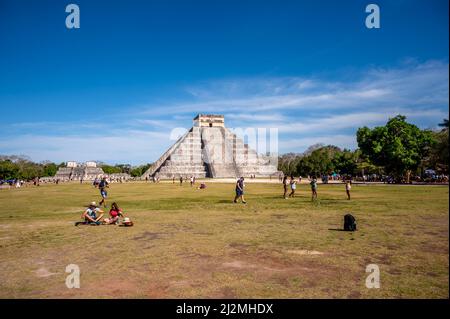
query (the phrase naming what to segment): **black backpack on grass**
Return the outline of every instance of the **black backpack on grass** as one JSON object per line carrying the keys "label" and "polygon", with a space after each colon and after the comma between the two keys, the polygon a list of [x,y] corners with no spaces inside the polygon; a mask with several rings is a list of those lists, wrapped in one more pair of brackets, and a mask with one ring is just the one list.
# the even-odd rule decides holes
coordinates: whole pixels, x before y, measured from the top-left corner
{"label": "black backpack on grass", "polygon": [[356,223],[356,219],[350,214],[346,214],[344,217],[344,230],[347,231],[355,231],[357,230]]}

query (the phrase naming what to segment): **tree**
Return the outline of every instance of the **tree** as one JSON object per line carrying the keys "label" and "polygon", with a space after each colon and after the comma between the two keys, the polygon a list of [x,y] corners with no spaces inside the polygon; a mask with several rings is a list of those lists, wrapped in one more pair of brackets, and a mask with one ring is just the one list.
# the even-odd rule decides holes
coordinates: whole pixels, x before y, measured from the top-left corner
{"label": "tree", "polygon": [[386,172],[393,175],[399,181],[401,177],[406,175],[406,182],[409,183],[411,172],[417,169],[423,159],[429,152],[434,140],[430,131],[421,130],[416,126],[407,122],[405,116],[399,115],[390,119],[385,126],[381,126],[370,129],[366,127],[359,128],[357,132],[357,139],[358,145],[364,155],[366,155],[371,162],[376,165],[383,166]]}
{"label": "tree", "polygon": [[131,169],[130,174],[130,175],[134,177],[139,177],[143,175],[141,174],[144,174],[151,165],[152,164],[147,164],[139,166],[138,166]]}
{"label": "tree", "polygon": [[[319,148],[312,151],[309,155],[303,156],[296,161],[295,173],[299,175],[310,175],[319,176],[323,174],[332,174],[335,170],[335,164],[334,159],[338,153],[342,152],[340,148],[332,145],[324,146]],[[312,147],[308,148],[312,150]]]}
{"label": "tree", "polygon": [[102,164],[101,167],[105,174],[109,174],[108,175],[116,173],[121,173],[121,168],[118,167],[105,164]]}
{"label": "tree", "polygon": [[4,179],[4,180],[17,178],[18,170],[19,172],[19,167],[9,159],[4,159],[6,160],[0,160],[0,179]]}
{"label": "tree", "polygon": [[424,165],[429,166],[426,168],[433,168],[437,171],[441,173],[449,173],[449,135],[448,120],[444,120],[444,122],[438,125],[444,128],[439,131],[432,132],[433,137],[436,142],[432,147],[429,158],[424,161]]}
{"label": "tree", "polygon": [[303,153],[304,157],[305,156],[311,155],[312,152],[318,149],[325,147],[325,144],[321,143],[318,143],[314,144],[308,147]]}
{"label": "tree", "polygon": [[352,152],[349,150],[345,149],[341,152],[336,153],[332,161],[333,161],[335,169],[336,172],[340,174],[353,175],[355,172],[357,168],[358,158],[358,153],[356,152]]}
{"label": "tree", "polygon": [[56,173],[58,169],[58,167],[55,163],[49,162],[48,161],[43,163],[42,162],[43,168],[43,175],[41,176],[54,176]]}
{"label": "tree", "polygon": [[115,167],[119,168],[121,173],[125,173],[130,174],[131,169],[131,165],[129,164],[116,164]]}

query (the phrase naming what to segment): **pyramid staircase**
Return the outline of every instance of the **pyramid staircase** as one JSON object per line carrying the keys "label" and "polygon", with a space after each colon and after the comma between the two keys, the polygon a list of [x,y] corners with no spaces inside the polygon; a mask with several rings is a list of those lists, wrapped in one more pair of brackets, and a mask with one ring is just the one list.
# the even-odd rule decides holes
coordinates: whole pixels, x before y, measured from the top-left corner
{"label": "pyramid staircase", "polygon": [[222,178],[254,175],[257,176],[268,176],[278,171],[276,165],[272,164],[269,157],[258,154],[255,150],[251,149],[242,139],[225,127],[200,127],[194,126],[185,134],[181,137],[142,175],[142,178],[157,176],[161,178],[166,178],[194,176],[198,178],[210,177],[215,178]]}

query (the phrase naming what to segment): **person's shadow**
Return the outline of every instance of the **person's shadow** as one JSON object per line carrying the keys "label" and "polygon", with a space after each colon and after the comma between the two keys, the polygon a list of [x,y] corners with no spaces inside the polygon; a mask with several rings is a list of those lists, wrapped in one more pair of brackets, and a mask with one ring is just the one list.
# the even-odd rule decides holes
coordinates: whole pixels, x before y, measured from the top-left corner
{"label": "person's shadow", "polygon": [[232,203],[233,205],[233,200],[232,199],[230,200],[220,200],[216,202],[218,203]]}
{"label": "person's shadow", "polygon": [[343,232],[347,230],[335,228],[330,228],[327,230],[334,231],[343,231]]}

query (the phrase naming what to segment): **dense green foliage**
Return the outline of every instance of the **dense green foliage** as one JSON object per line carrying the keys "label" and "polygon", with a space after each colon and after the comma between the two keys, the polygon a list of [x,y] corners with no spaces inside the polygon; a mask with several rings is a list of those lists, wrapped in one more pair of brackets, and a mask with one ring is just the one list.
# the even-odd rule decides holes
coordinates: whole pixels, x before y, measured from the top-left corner
{"label": "dense green foliage", "polygon": [[335,173],[343,175],[383,174],[393,176],[398,182],[404,178],[407,182],[412,173],[421,175],[425,169],[433,169],[438,173],[448,173],[449,152],[448,147],[448,119],[439,125],[444,128],[439,131],[421,130],[416,126],[407,122],[404,116],[399,115],[389,120],[385,126],[376,127],[372,129],[365,127],[360,128],[357,132],[358,149],[354,151],[344,150],[332,145],[317,144],[312,146],[302,154],[295,154],[291,153],[285,154],[279,158],[279,170],[289,175],[316,176]]}
{"label": "dense green foliage", "polygon": [[353,152],[346,149],[342,150],[334,145],[322,146],[318,145],[316,149],[311,150],[309,154],[288,154],[280,157],[279,164],[279,169],[289,175],[312,176],[319,176],[323,174],[330,174],[334,173],[346,175],[351,175],[355,174],[358,167],[358,152]]}
{"label": "dense green foliage", "polygon": [[0,156],[0,179],[19,179],[30,180],[36,177],[53,176],[56,172],[59,166],[57,164],[49,162],[35,163],[26,157],[22,156]]}
{"label": "dense green foliage", "polygon": [[381,126],[371,129],[364,127],[358,129],[357,134],[358,145],[363,153],[376,165],[383,167],[386,173],[396,177],[401,177],[406,173],[408,182],[411,172],[415,171],[430,152],[432,147],[435,142],[431,131],[421,130],[416,126],[406,122],[406,117],[399,115],[389,120],[385,126]]}
{"label": "dense green foliage", "polygon": [[131,176],[136,177],[142,176],[147,170],[151,165],[152,164],[147,164],[139,166],[133,168],[130,172]]}

